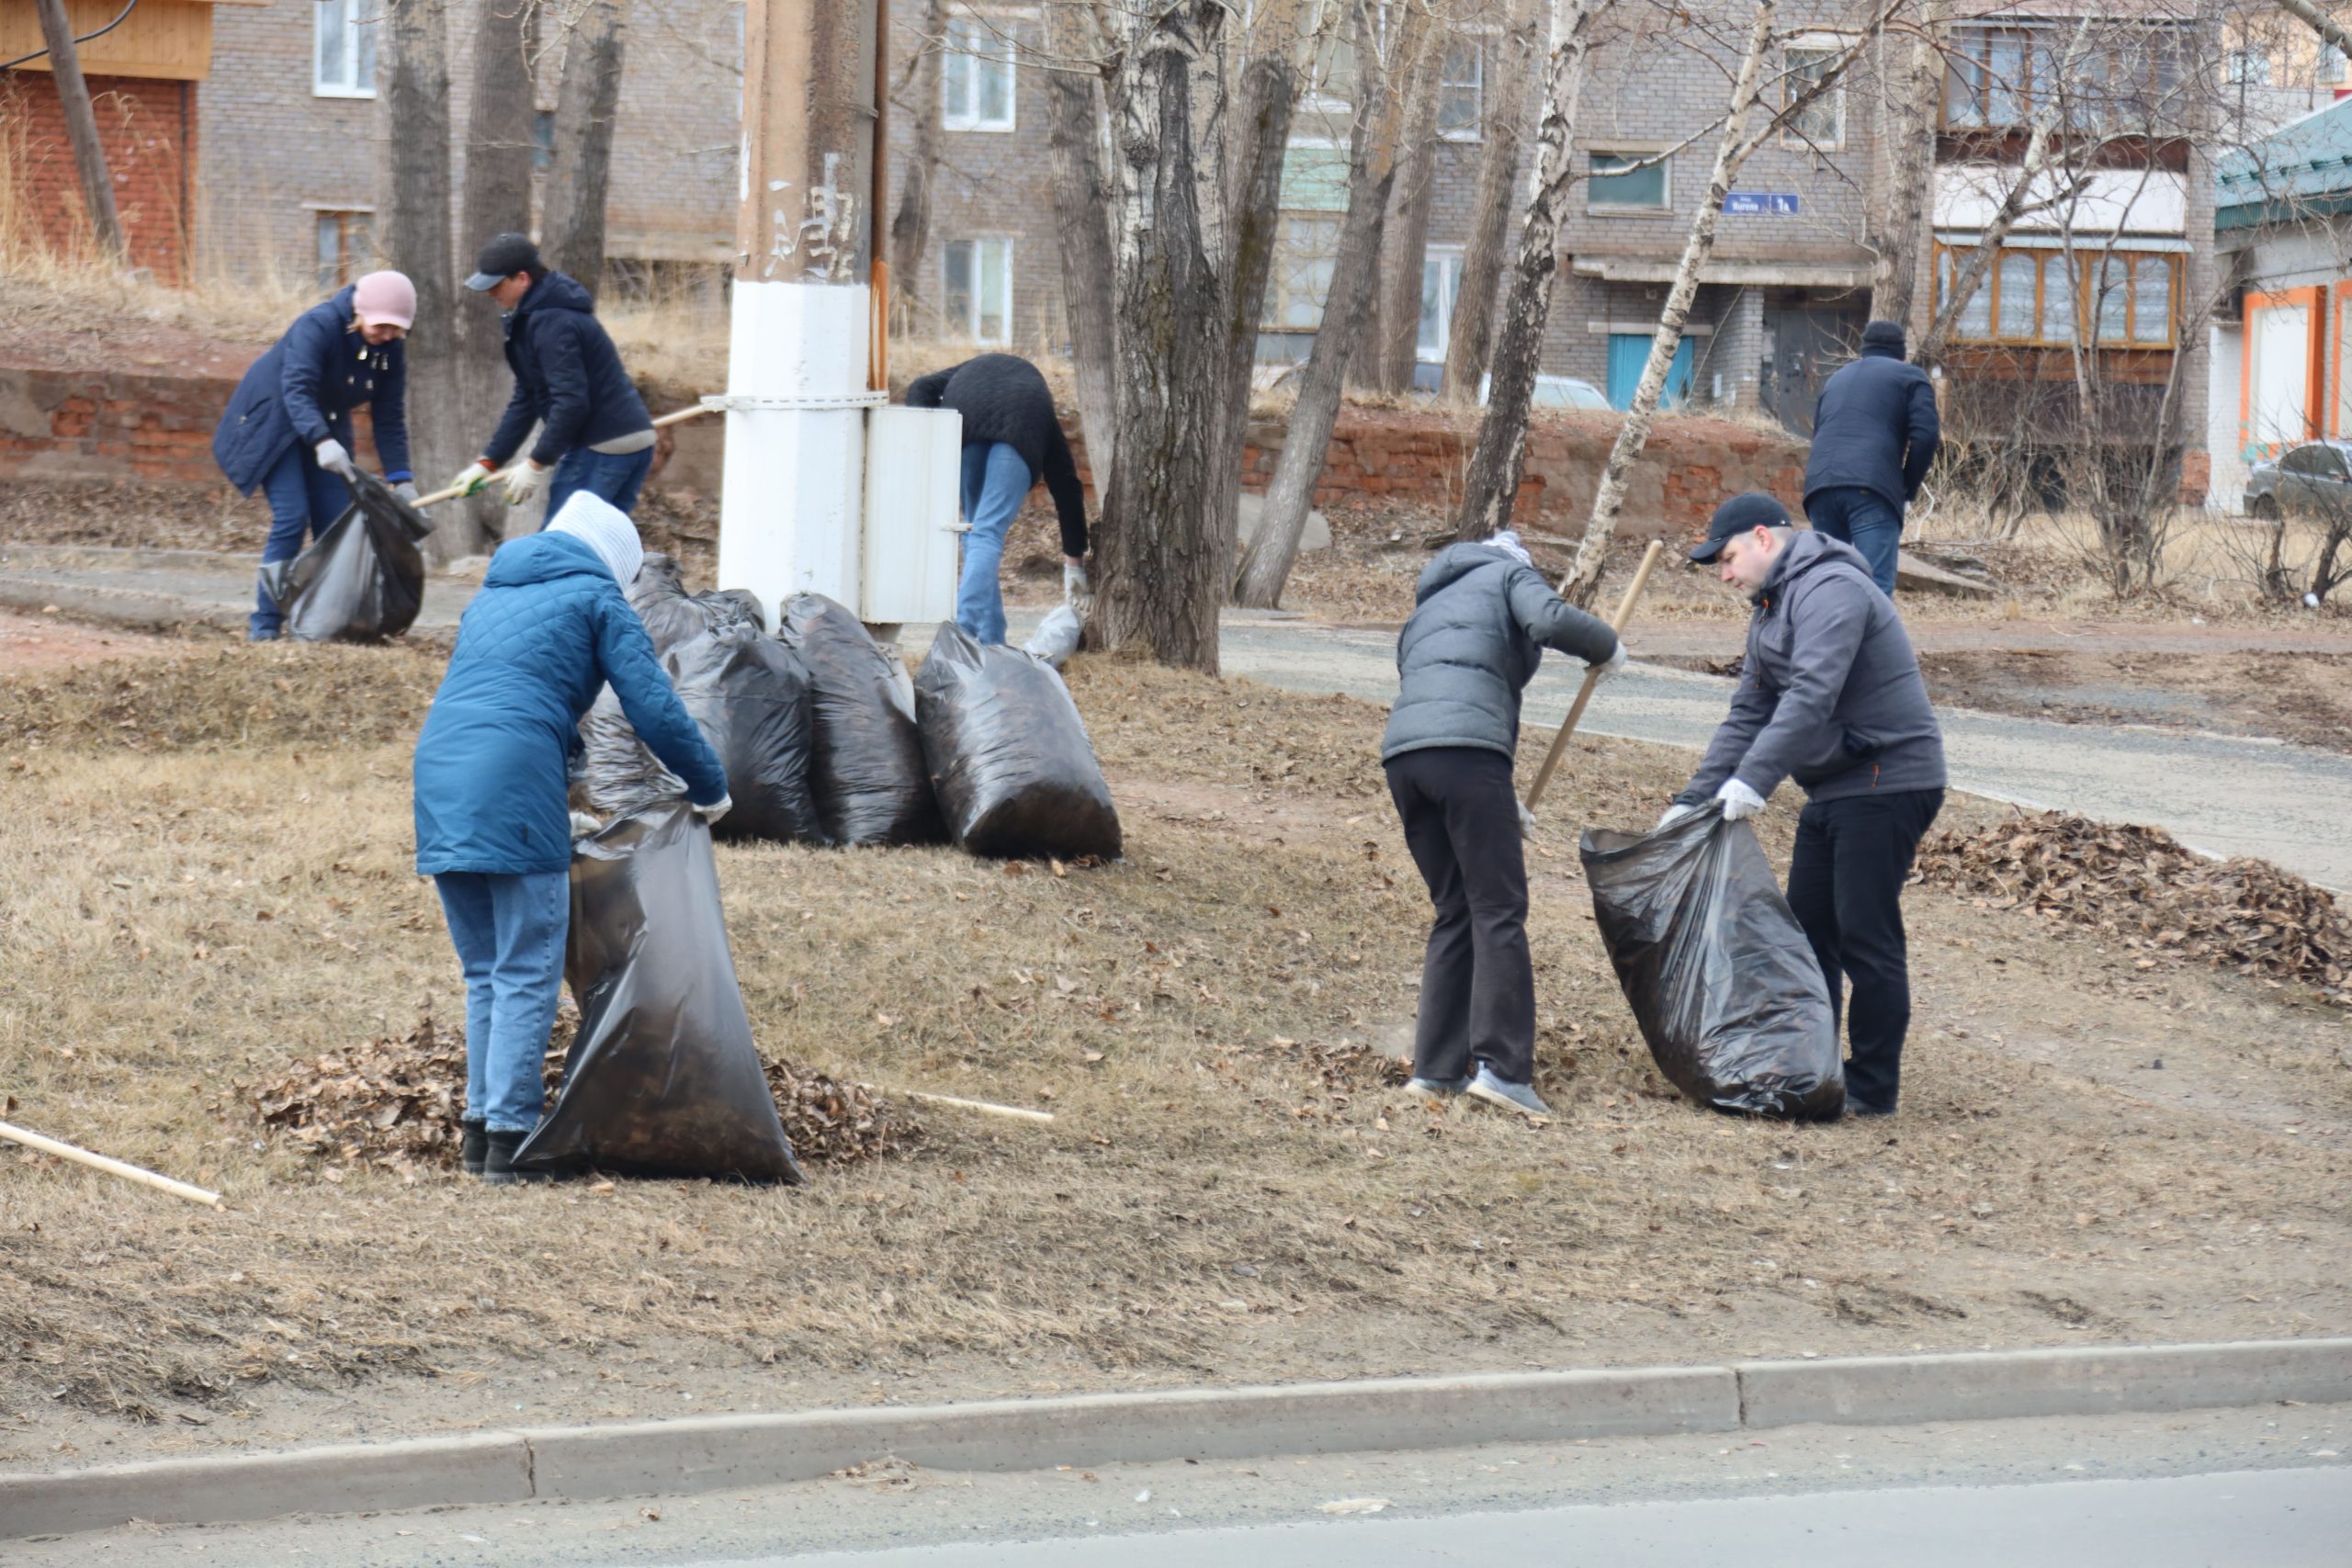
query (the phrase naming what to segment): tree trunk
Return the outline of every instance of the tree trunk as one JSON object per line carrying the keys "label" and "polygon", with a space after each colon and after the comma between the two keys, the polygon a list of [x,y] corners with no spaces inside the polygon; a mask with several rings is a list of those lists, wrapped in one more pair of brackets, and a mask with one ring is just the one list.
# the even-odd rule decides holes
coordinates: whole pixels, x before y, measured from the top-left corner
{"label": "tree trunk", "polygon": [[924,0],[913,24],[922,30],[912,74],[912,148],[900,168],[901,184],[899,202],[889,228],[894,331],[911,334],[917,331],[919,288],[924,256],[929,247],[934,188],[942,154],[944,102],[942,57],[947,14],[945,0]]}
{"label": "tree trunk", "polygon": [[[386,12],[385,73],[381,90],[385,119],[401,132],[386,139],[388,209],[381,237],[387,265],[407,275],[416,290],[416,318],[403,346],[410,395],[406,409],[413,464],[424,488],[432,488],[480,450],[463,426],[462,411],[447,390],[456,379],[454,325],[458,306],[450,238],[451,186],[447,29],[443,0],[392,0]],[[479,537],[454,505],[436,509],[440,525],[425,542],[426,555],[437,565],[479,548]]]}
{"label": "tree trunk", "polygon": [[1101,167],[1102,80],[1080,71],[1080,63],[1099,59],[1101,41],[1078,8],[1062,5],[1047,9],[1047,48],[1059,67],[1047,73],[1045,87],[1057,240],[1081,430],[1097,504],[1109,493],[1116,432],[1114,270],[1108,216],[1113,202]]}
{"label": "tree trunk", "polygon": [[1712,249],[1724,199],[1740,167],[1760,141],[1745,139],[1745,124],[1759,93],[1778,0],[1762,0],[1756,9],[1748,48],[1737,74],[1708,185],[1701,196],[1642,376],[1602,470],[1590,517],[1573,567],[1559,589],[1564,598],[1589,609],[1597,595],[1632,469],[1645,445],[1698,288],[1701,272]]}
{"label": "tree trunk", "polygon": [[542,251],[549,265],[569,274],[594,293],[599,289],[605,265],[606,199],[623,65],[625,20],[616,0],[592,0],[581,14],[567,42],[553,129],[553,160],[546,187]]}
{"label": "tree trunk", "polygon": [[1386,72],[1376,71],[1378,22],[1368,0],[1354,0],[1350,16],[1359,69],[1351,139],[1350,190],[1321,319],[1302,378],[1259,528],[1247,545],[1234,597],[1244,607],[1275,608],[1296,556],[1344,391],[1345,374],[1361,338],[1377,275],[1381,233],[1395,177],[1403,108],[1399,90],[1411,74],[1428,33],[1426,12],[1415,6],[1394,15]]}
{"label": "tree trunk", "polygon": [[1475,401],[1479,382],[1486,373],[1493,334],[1496,301],[1503,269],[1512,193],[1521,153],[1528,88],[1533,77],[1538,31],[1547,6],[1536,0],[1512,0],[1498,52],[1495,82],[1474,203],[1472,226],[1465,248],[1454,310],[1450,322],[1442,389],[1449,398]]}
{"label": "tree trunk", "polygon": [[2311,0],[2278,0],[2280,8],[2306,23],[2323,39],[2348,57],[2352,57],[2352,31]]}
{"label": "tree trunk", "polygon": [[1395,213],[1386,225],[1383,274],[1379,283],[1377,332],[1372,359],[1372,383],[1382,391],[1400,394],[1413,388],[1423,295],[1428,230],[1434,188],[1439,61],[1433,50],[1413,66],[1408,80],[1400,159],[1395,181]]}
{"label": "tree trunk", "polygon": [[1936,106],[1940,96],[1942,60],[1936,42],[1941,0],[1923,0],[1919,14],[1920,36],[1889,44],[1881,34],[1880,105],[1885,133],[1882,140],[1883,172],[1874,210],[1872,245],[1874,255],[1871,318],[1910,323],[1925,238],[1927,193],[1933,177]]}
{"label": "tree trunk", "polygon": [[1571,178],[1573,136],[1594,23],[1611,0],[1564,0],[1555,18],[1543,110],[1537,131],[1537,177],[1526,213],[1492,356],[1491,387],[1456,519],[1456,537],[1475,542],[1509,526],[1526,457],[1529,413],[1549,313],[1562,208]]}
{"label": "tree trunk", "polygon": [[127,266],[129,258],[113,186],[72,27],[62,0],[36,0],[40,22],[94,238],[113,265]]}
{"label": "tree trunk", "polygon": [[[500,232],[530,231],[534,104],[530,69],[537,10],[531,0],[481,0],[475,18],[473,91],[466,134],[466,160],[458,246],[469,266],[477,248]],[[484,297],[466,299],[458,315],[458,383],[468,425],[486,440],[511,393],[512,378],[503,359],[503,329],[499,312]],[[503,501],[485,496],[453,503],[491,540],[532,522],[528,515],[507,517]]]}

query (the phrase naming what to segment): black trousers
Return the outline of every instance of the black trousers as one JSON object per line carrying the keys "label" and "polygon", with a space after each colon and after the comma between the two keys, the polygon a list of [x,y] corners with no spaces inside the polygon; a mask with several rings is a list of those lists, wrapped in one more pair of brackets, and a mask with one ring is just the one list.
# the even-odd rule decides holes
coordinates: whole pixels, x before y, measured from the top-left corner
{"label": "black trousers", "polygon": [[[1852,1108],[1892,1111],[1898,1095],[1901,1055],[1910,1015],[1906,940],[1899,902],[1918,843],[1940,809],[1945,792],[1936,789],[1851,796],[1807,803],[1800,815],[1787,886],[1787,900],[1809,939],[1827,985],[1834,1010],[1841,1014],[1849,1047],[1846,1069],[1848,1102]],[[1850,981],[1850,1005],[1844,996]]]}
{"label": "black trousers", "polygon": [[1510,757],[1478,748],[1434,748],[1406,752],[1385,765],[1388,781],[1408,848],[1428,886],[1435,913],[1425,955],[1415,1047],[1415,1075],[1442,1081],[1464,1077],[1482,1061],[1504,1081],[1525,1085],[1532,1080],[1535,1019],[1533,976],[1525,931],[1528,891]]}

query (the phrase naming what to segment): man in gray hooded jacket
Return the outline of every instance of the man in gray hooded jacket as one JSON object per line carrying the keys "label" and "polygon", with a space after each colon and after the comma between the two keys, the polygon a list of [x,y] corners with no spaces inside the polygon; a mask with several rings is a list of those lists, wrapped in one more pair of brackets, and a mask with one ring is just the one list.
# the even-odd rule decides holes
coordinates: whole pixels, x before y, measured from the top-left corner
{"label": "man in gray hooded jacket", "polygon": [[1541,1116],[1549,1111],[1532,1088],[1535,1021],[1533,974],[1525,931],[1528,896],[1521,840],[1522,816],[1512,781],[1521,694],[1548,647],[1614,673],[1627,659],[1609,624],[1562,601],[1534,570],[1513,533],[1505,532],[1481,543],[1452,545],[1425,569],[1396,652],[1401,682],[1383,741],[1382,759],[1409,849],[1435,906],[1420,992],[1411,1092],[1434,1102],[1465,1092],[1497,1105]]}
{"label": "man in gray hooded jacket", "polygon": [[[1754,605],[1739,687],[1697,771],[1667,816],[1712,807],[1732,820],[1755,816],[1784,777],[1806,791],[1792,859],[1786,896],[1819,961],[1835,1010],[1843,1010],[1849,1047],[1846,1074],[1849,1110],[1862,1116],[1893,1114],[1910,1009],[1906,943],[1899,901],[1918,842],[1940,808],[1947,780],[1940,732],[1903,623],[1854,547],[1816,532],[1795,532],[1781,503],[1769,495],[1749,492],[1722,503],[1691,559],[1720,562],[1722,581],[1747,591]],[[1846,981],[1853,987],[1850,1009],[1842,1008]]]}

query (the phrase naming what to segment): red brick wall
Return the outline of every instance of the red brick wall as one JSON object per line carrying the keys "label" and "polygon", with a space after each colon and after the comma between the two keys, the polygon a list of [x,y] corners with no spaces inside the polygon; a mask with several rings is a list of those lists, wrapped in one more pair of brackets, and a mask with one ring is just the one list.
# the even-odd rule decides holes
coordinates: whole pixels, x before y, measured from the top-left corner
{"label": "red brick wall", "polygon": [[[209,450],[213,432],[235,386],[234,378],[44,369],[0,365],[0,478],[109,480],[130,478],[218,484],[221,477]],[[355,412],[356,456],[372,470],[376,465],[368,410]]]}
{"label": "red brick wall", "polygon": [[[91,75],[87,80],[132,264],[151,269],[160,282],[179,283],[187,277],[196,136],[196,83]],[[7,160],[8,199],[29,216],[51,248],[70,253],[87,243],[87,220],[78,175],[52,75],[18,70],[0,78],[0,149]]]}

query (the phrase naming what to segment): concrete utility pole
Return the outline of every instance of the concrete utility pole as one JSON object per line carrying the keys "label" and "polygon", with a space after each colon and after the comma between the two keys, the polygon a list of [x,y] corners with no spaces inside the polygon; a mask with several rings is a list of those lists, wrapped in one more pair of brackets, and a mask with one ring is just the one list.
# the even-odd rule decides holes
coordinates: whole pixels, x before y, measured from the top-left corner
{"label": "concrete utility pole", "polygon": [[91,224],[98,241],[117,265],[127,265],[127,251],[112,185],[86,82],[80,67],[76,44],[62,0],[37,0],[37,8]]}
{"label": "concrete utility pole", "polygon": [[790,593],[810,590],[859,607],[865,499],[866,411],[886,400],[869,387],[874,162],[877,154],[876,55],[881,47],[877,0],[747,0],[741,205],[731,312],[728,419],[718,559],[719,582],[757,592],[775,618]]}

